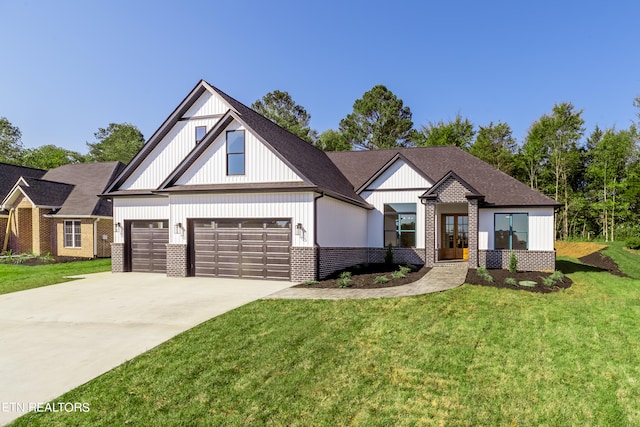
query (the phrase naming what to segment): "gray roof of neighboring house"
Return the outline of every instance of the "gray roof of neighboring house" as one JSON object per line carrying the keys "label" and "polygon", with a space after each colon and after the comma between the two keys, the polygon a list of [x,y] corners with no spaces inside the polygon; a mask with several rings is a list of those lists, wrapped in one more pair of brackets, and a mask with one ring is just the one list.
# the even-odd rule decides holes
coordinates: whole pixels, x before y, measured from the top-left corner
{"label": "gray roof of neighboring house", "polygon": [[60,210],[55,213],[61,216],[85,215],[92,216],[112,216],[112,205],[110,201],[97,197],[125,166],[119,162],[96,162],[94,163],[83,163],[66,165],[50,170],[43,176],[44,180],[73,185],[73,189],[59,206],[61,206]]}
{"label": "gray roof of neighboring house", "polygon": [[50,207],[58,207],[62,205],[75,187],[71,184],[51,181],[38,178],[22,177],[27,185],[20,184],[19,187],[28,198],[36,205]]}
{"label": "gray roof of neighboring house", "polygon": [[554,206],[558,205],[556,201],[527,186],[514,178],[494,168],[485,162],[456,147],[450,146],[411,148],[364,151],[332,152],[326,154],[351,182],[355,188],[359,188],[384,167],[396,154],[401,154],[428,177],[434,184],[451,171],[472,186],[481,194],[485,196],[483,206]]}
{"label": "gray roof of neighboring house", "polygon": [[[44,170],[21,166],[14,165],[0,162],[0,201],[5,198],[14,186],[20,177],[31,177],[38,178],[43,176],[46,172]],[[0,215],[7,212],[0,210]]]}

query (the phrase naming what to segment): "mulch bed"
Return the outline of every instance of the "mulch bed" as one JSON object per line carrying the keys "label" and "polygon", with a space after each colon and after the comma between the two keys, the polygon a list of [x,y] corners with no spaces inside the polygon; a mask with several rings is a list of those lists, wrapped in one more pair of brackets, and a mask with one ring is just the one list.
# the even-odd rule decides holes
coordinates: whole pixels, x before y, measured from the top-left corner
{"label": "mulch bed", "polygon": [[619,269],[618,265],[608,256],[603,254],[602,252],[598,251],[586,256],[579,258],[582,263],[607,271],[612,274],[621,277],[630,277]]}
{"label": "mulch bed", "polygon": [[[399,265],[377,264],[366,264],[355,268],[352,267],[345,270],[352,273],[349,289],[372,289],[394,287],[414,282],[426,274],[430,269],[418,266],[416,271],[408,273],[405,278],[391,279],[391,273],[398,270]],[[294,287],[307,288],[341,288],[336,281],[343,270],[332,274],[328,278],[313,284],[299,284]],[[387,283],[374,283],[375,278],[383,275],[390,279]]]}
{"label": "mulch bed", "polygon": [[31,266],[45,265],[57,263],[63,263],[86,260],[86,258],[75,257],[65,256],[55,256],[48,258],[37,257],[27,258],[18,263],[16,260],[19,256],[14,256],[14,260],[10,261],[6,259],[0,260],[6,264],[18,264],[22,265]]}
{"label": "mulch bed", "polygon": [[[556,282],[554,286],[545,286],[541,278],[550,276],[552,273],[540,272],[521,272],[511,273],[507,270],[497,269],[491,269],[487,270],[494,280],[493,283],[488,282],[477,274],[477,270],[473,269],[468,269],[465,283],[482,286],[486,286],[500,288],[508,288],[514,290],[520,290],[537,293],[551,293],[563,289],[569,288],[572,284],[572,280],[566,277],[561,281]],[[532,281],[537,283],[536,287],[515,286],[504,283],[506,278],[514,278],[517,282],[524,281]]]}

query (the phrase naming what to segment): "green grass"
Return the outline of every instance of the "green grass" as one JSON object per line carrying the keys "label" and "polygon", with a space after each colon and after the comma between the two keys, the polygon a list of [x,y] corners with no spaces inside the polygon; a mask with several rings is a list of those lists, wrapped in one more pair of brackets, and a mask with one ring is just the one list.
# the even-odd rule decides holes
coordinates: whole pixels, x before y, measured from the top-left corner
{"label": "green grass", "polygon": [[29,266],[17,264],[0,264],[0,294],[14,292],[68,281],[73,279],[65,279],[64,276],[75,275],[107,271],[111,269],[111,259],[96,259],[92,260],[34,266]]}
{"label": "green grass", "polygon": [[[56,402],[89,402],[91,412],[30,414],[16,421],[18,426],[117,425],[462,425],[540,425],[549,426],[640,425],[640,281],[599,272],[566,258],[557,265],[574,279],[573,287],[549,295],[469,285],[449,291],[410,298],[330,301],[261,300],[235,310],[192,329],[59,398]],[[617,260],[627,257],[621,248],[611,245],[611,254]]]}

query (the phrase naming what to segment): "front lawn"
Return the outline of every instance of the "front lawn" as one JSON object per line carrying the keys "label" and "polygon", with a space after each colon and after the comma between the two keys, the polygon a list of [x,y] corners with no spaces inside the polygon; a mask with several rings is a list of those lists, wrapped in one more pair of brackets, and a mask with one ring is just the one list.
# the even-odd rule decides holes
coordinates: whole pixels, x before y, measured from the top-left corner
{"label": "front lawn", "polygon": [[637,270],[625,270],[623,248],[613,245],[607,250],[630,278],[623,278],[583,265],[574,259],[564,257],[558,265],[573,278],[573,287],[550,294],[516,292],[506,289],[466,285],[449,291],[409,298],[334,301],[260,300],[204,323],[59,398],[55,402],[89,402],[90,412],[30,414],[16,421],[17,426],[118,425],[507,425],[587,426],[594,425],[640,425],[640,282]]}
{"label": "front lawn", "polygon": [[65,276],[69,276],[92,273],[107,271],[111,269],[111,259],[94,259],[96,260],[77,261],[73,262],[30,266],[19,264],[0,264],[0,294],[2,294],[24,290],[68,281],[73,279],[66,279]]}

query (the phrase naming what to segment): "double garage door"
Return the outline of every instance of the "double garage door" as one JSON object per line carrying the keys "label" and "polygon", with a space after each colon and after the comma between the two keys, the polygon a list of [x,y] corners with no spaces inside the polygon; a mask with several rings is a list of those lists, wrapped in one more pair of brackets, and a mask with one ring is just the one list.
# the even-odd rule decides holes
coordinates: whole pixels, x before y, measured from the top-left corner
{"label": "double garage door", "polygon": [[194,219],[189,222],[189,249],[191,274],[196,276],[254,278],[261,279],[279,279],[290,280],[291,221],[284,219]]}
{"label": "double garage door", "polygon": [[[243,219],[239,220],[219,219],[195,219],[189,221],[188,243],[190,275],[197,276],[242,278],[275,279],[290,280],[291,221],[286,219]],[[168,220],[143,221],[138,220],[130,222],[130,270],[136,272],[149,272],[166,273],[166,246],[169,241]]]}

